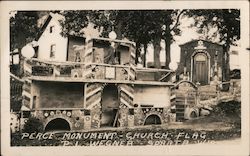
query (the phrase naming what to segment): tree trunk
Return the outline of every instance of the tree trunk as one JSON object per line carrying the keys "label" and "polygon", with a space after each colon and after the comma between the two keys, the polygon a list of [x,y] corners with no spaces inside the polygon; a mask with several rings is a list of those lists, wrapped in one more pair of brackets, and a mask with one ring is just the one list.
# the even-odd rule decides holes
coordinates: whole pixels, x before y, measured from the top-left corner
{"label": "tree trunk", "polygon": [[140,53],[140,44],[138,44],[140,43],[136,44],[136,50],[135,63],[137,65],[139,61]]}
{"label": "tree trunk", "polygon": [[[161,46],[160,45],[161,40],[160,38],[156,38],[156,40],[155,38],[153,42],[154,50],[154,68],[160,69],[161,68],[160,57]],[[156,73],[155,74],[155,80],[158,80],[160,77],[160,73],[158,72]]]}
{"label": "tree trunk", "polygon": [[166,54],[165,63],[165,68],[168,69],[169,69],[169,65],[171,61],[171,55],[170,51],[171,41],[170,36],[167,36],[165,39],[165,56]]}
{"label": "tree trunk", "polygon": [[147,48],[147,44],[143,44],[144,48],[143,62],[143,67],[146,67],[146,60]]}
{"label": "tree trunk", "polygon": [[24,75],[24,59],[21,53],[21,48],[18,48],[19,62],[19,71],[18,75],[21,79]]}
{"label": "tree trunk", "polygon": [[224,77],[223,81],[229,81],[230,79],[230,67],[229,62],[230,60],[229,55],[229,51],[230,47],[229,44],[227,44],[223,47],[224,59],[224,69],[222,70],[224,70],[223,74],[224,72],[223,76],[224,74],[223,78]]}
{"label": "tree trunk", "polygon": [[[230,81],[230,73],[229,58],[229,44],[225,44],[225,46],[223,46],[223,62],[224,66],[223,64],[222,75],[223,73],[222,81]],[[224,91],[228,91],[230,87],[230,85],[229,84],[225,84],[224,86],[223,84],[223,89]]]}
{"label": "tree trunk", "polygon": [[160,38],[156,38],[153,42],[154,50],[154,68],[156,68],[160,69],[161,68],[160,57],[160,53],[161,49],[160,44],[161,39]]}
{"label": "tree trunk", "polygon": [[25,40],[24,35],[20,34],[19,34],[17,38],[17,42],[19,43],[18,51],[19,59],[19,70],[18,75],[21,79],[24,75],[24,58],[21,53],[22,48],[25,46],[25,42],[26,38]]}
{"label": "tree trunk", "polygon": [[117,23],[115,31],[117,35],[117,39],[121,40],[122,38],[122,21],[118,21],[118,23]]}
{"label": "tree trunk", "polygon": [[19,63],[19,70],[18,75],[21,79],[24,75],[24,58],[21,53],[21,49],[26,45],[26,39],[27,35],[26,37],[21,31],[17,36],[16,39],[17,44],[18,42],[18,47]]}

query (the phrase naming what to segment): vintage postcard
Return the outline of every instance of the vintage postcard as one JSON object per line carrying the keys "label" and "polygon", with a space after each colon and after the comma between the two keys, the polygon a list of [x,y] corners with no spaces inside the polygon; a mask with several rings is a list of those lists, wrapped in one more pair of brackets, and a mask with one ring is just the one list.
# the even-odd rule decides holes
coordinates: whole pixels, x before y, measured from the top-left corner
{"label": "vintage postcard", "polygon": [[146,155],[249,155],[249,54],[250,50],[249,41],[249,1],[214,1],[210,2],[202,1],[92,1],[54,1],[37,2],[33,1],[9,2],[1,2],[1,152],[3,156],[12,155]]}

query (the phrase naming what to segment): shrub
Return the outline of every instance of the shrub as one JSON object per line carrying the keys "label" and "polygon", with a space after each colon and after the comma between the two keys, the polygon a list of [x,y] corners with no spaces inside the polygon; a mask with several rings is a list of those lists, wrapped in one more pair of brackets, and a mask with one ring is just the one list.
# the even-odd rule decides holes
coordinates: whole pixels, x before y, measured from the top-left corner
{"label": "shrub", "polygon": [[213,107],[213,113],[218,115],[225,116],[236,116],[240,117],[241,115],[241,103],[237,101],[231,101],[227,102],[222,102],[217,105]]}
{"label": "shrub", "polygon": [[36,132],[42,132],[43,130],[43,124],[39,119],[34,117],[30,117],[25,124],[23,130],[23,132],[31,133]]}
{"label": "shrub", "polygon": [[228,116],[229,114],[229,116],[234,115],[238,115],[240,116],[241,107],[241,103],[236,101],[230,101],[228,102],[223,102],[218,104],[218,106],[223,112],[224,113]]}

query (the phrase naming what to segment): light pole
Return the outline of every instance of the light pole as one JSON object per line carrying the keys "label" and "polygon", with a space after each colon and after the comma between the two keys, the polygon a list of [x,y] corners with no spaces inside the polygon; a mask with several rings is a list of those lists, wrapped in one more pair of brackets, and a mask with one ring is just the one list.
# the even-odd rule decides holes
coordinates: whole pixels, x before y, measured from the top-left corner
{"label": "light pole", "polygon": [[109,34],[109,38],[113,40],[115,40],[117,37],[117,33],[116,35],[115,31],[111,31]]}
{"label": "light pole", "polygon": [[[31,44],[28,44],[24,46],[21,50],[21,55],[25,58],[23,59],[21,59],[20,62],[23,62],[19,65],[23,67],[20,67],[23,73],[25,69],[24,68],[24,63],[25,59],[28,59],[32,58],[34,56],[35,52],[35,51]],[[23,113],[22,108],[21,106],[20,114],[19,125],[21,133],[22,131],[22,126],[21,128],[22,121],[21,121],[23,117]]]}
{"label": "light pole", "polygon": [[176,71],[178,67],[178,64],[175,62],[170,62],[169,67],[174,73],[174,80],[172,75],[172,80],[173,82],[176,81]]}
{"label": "light pole", "polygon": [[33,47],[29,44],[28,44],[22,48],[21,51],[22,56],[24,56],[25,58],[29,58],[28,59],[33,57],[35,53],[35,51]]}

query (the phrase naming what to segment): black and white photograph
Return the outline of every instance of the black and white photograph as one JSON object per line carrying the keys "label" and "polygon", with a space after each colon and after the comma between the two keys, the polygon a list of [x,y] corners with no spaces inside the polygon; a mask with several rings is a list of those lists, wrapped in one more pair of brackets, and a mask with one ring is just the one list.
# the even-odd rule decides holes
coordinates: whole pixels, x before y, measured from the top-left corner
{"label": "black and white photograph", "polygon": [[[172,2],[157,1],[129,2],[108,1],[78,2],[60,1],[39,3],[34,1],[18,5],[13,2],[3,11],[1,43],[1,148],[3,155],[42,155],[46,153],[62,155],[176,155],[236,155],[249,155],[249,149],[249,43],[249,2],[243,0],[240,6],[236,1],[191,2],[186,1]],[[4,2],[1,7],[7,6],[8,2]],[[57,3],[63,3],[57,6],[52,6]],[[42,153],[45,148],[46,152]]]}

